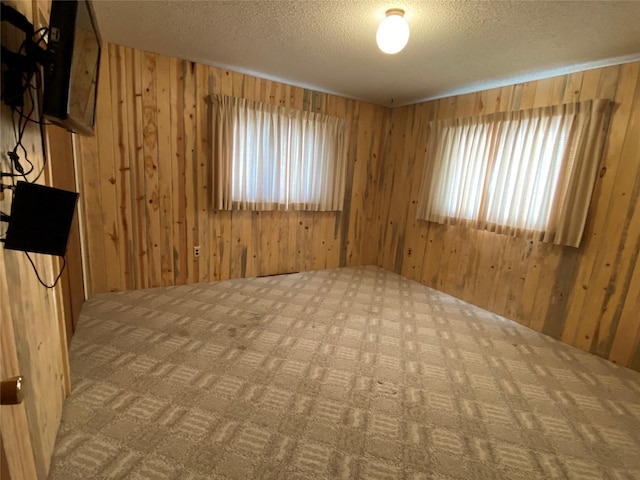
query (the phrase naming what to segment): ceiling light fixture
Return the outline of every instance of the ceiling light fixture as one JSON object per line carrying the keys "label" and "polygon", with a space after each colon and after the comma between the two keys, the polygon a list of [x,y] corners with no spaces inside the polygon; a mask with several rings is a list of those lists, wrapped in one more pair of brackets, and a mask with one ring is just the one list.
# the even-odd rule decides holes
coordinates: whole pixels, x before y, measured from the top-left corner
{"label": "ceiling light fixture", "polygon": [[382,52],[389,54],[394,54],[400,52],[406,45],[408,41],[410,32],[408,24],[404,18],[404,10],[397,8],[386,10],[386,17],[379,26],[376,35],[376,39],[378,46]]}

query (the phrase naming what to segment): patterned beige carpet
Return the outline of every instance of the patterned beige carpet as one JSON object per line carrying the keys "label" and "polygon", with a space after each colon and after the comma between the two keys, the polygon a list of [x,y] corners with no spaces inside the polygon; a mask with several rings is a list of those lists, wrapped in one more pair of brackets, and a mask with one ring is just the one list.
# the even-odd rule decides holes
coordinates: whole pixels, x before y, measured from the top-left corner
{"label": "patterned beige carpet", "polygon": [[124,479],[455,479],[640,479],[640,375],[565,345],[417,283],[373,266],[100,295],[86,303],[71,347],[72,395],[66,403],[49,479],[53,480]]}

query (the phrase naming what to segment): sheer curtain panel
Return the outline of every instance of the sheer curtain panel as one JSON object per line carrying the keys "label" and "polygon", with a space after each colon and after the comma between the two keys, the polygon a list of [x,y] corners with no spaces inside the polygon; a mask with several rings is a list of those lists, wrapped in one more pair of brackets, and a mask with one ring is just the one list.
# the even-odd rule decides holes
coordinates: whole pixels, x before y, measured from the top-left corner
{"label": "sheer curtain panel", "polygon": [[453,119],[431,122],[427,156],[420,189],[417,218],[439,223],[460,225],[576,247],[580,244],[605,139],[611,103],[606,100],[592,100],[583,102],[474,117]]}
{"label": "sheer curtain panel", "polygon": [[344,197],[346,157],[345,146],[345,120],[340,118],[222,95],[211,96],[212,111],[213,197],[215,209],[269,210],[301,210],[324,211],[342,210]]}

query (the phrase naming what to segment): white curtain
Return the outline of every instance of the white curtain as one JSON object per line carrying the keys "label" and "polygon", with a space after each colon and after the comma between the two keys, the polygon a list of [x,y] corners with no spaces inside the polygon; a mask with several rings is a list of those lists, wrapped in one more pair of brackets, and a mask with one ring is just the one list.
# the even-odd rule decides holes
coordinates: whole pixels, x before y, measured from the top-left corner
{"label": "white curtain", "polygon": [[455,224],[571,246],[579,246],[604,143],[611,102],[604,100],[594,100],[577,103],[512,112],[431,122],[427,161],[423,173],[417,214],[417,218],[445,224]]}
{"label": "white curtain", "polygon": [[340,118],[221,95],[213,95],[212,99],[213,115],[212,121],[214,208],[220,209],[265,210],[304,210],[323,211],[342,210],[344,197],[346,157],[345,146],[345,120]]}

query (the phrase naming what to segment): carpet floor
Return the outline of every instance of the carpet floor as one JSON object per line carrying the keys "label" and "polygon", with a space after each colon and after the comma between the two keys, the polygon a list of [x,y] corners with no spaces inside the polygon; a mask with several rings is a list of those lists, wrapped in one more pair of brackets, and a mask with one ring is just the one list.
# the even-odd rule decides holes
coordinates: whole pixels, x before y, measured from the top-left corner
{"label": "carpet floor", "polygon": [[356,267],[269,277],[160,288],[99,295],[85,303],[70,351],[72,394],[66,401],[51,468],[49,480],[130,479],[177,480],[232,479],[581,479],[640,480],[640,375],[568,346],[505,319],[377,267]]}

